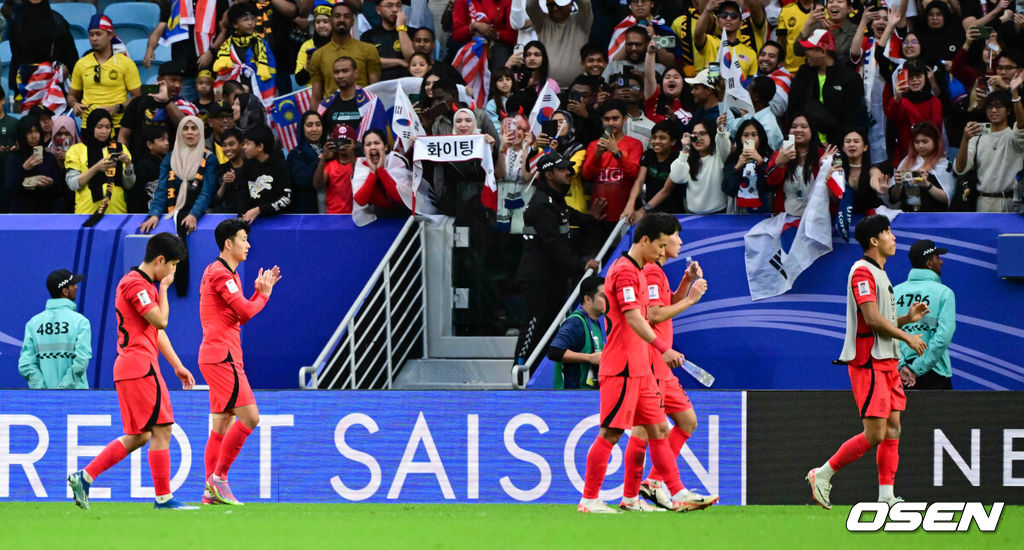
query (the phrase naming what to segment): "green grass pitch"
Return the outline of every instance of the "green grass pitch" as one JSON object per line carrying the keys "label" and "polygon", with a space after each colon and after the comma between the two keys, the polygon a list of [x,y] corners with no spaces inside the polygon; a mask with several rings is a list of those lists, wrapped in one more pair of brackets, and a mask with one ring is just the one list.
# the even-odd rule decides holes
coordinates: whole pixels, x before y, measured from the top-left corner
{"label": "green grass pitch", "polygon": [[836,506],[830,512],[813,506],[720,506],[694,513],[627,514],[603,516],[577,514],[574,505],[487,504],[251,504],[241,507],[209,506],[195,512],[154,511],[151,504],[95,502],[90,511],[82,511],[70,503],[0,502],[0,548],[21,549],[48,548],[116,548],[147,550],[151,548],[211,549],[304,548],[543,548],[699,548],[724,549],[769,548],[870,549],[1021,548],[1024,543],[1024,506],[1006,506],[996,533],[979,533],[974,527],[970,533],[848,533],[844,527],[849,507]]}

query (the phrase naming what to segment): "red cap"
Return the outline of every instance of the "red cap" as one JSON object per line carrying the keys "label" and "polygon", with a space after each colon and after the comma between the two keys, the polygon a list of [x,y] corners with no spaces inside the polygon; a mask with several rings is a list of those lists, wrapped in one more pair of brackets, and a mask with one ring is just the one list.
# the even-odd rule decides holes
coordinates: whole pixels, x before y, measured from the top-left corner
{"label": "red cap", "polygon": [[350,139],[355,140],[357,132],[352,126],[345,124],[339,124],[332,130],[331,137],[333,139]]}
{"label": "red cap", "polygon": [[829,51],[835,51],[836,44],[833,35],[828,30],[822,29],[816,29],[807,40],[800,40],[799,44],[808,49],[819,48]]}

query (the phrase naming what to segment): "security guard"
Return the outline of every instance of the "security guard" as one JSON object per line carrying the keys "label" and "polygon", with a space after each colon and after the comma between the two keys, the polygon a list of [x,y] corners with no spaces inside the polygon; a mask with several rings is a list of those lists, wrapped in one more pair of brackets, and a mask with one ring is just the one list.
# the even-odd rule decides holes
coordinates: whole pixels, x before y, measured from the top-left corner
{"label": "security guard", "polygon": [[51,296],[44,311],[32,317],[26,325],[25,335],[19,362],[19,371],[32,389],[88,389],[86,370],[92,355],[90,321],[76,311],[75,299],[78,285],[85,276],[62,269],[52,272],[47,278],[46,284]]}
{"label": "security guard", "polygon": [[599,270],[598,261],[574,253],[570,243],[570,226],[590,227],[597,223],[593,217],[573,210],[566,205],[565,198],[570,186],[569,179],[573,164],[553,151],[540,157],[537,166],[536,190],[524,214],[524,243],[518,273],[527,313],[523,327],[520,331],[516,349],[516,364],[524,364],[563,304],[571,282],[578,281],[586,269]]}
{"label": "security guard", "polygon": [[925,239],[914,242],[909,251],[911,266],[907,281],[896,286],[894,290],[898,316],[905,315],[913,303],[920,301],[929,306],[929,313],[919,321],[902,327],[910,335],[920,334],[927,345],[926,351],[920,356],[901,341],[900,374],[907,386],[917,389],[953,389],[949,348],[956,326],[955,298],[952,290],[941,283],[940,278],[943,262],[940,256],[947,253],[947,249],[937,247],[933,241]]}

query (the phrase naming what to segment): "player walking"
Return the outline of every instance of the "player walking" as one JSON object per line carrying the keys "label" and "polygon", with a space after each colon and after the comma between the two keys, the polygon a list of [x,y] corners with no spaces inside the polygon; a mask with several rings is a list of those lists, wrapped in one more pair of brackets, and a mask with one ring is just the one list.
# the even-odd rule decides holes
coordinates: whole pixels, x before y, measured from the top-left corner
{"label": "player walking", "polygon": [[264,308],[275,284],[281,279],[279,268],[275,266],[269,270],[260,269],[255,282],[255,292],[248,300],[243,296],[241,280],[235,269],[246,259],[251,246],[248,240],[250,225],[239,217],[222,221],[215,229],[215,236],[220,252],[219,257],[205,268],[200,287],[200,313],[203,335],[198,358],[200,369],[209,386],[210,407],[213,416],[212,429],[205,449],[206,489],[201,504],[242,504],[233,495],[227,481],[228,471],[247,438],[260,421],[254,396],[245,373],[240,340],[240,327]]}
{"label": "player walking", "polygon": [[[577,511],[585,513],[619,513],[602,501],[599,496],[611,451],[625,430],[635,425],[643,426],[650,438],[649,443],[653,464],[669,479],[679,480],[678,469],[668,443],[668,426],[661,403],[662,395],[654,376],[651,355],[654,347],[669,367],[680,366],[682,356],[656,335],[647,320],[647,285],[643,270],[643,265],[657,261],[679,228],[678,222],[672,215],[656,213],[644,216],[634,229],[633,241],[630,249],[609,268],[605,281],[608,310],[606,315],[611,328],[599,367],[600,393],[600,432],[588,452],[584,491]],[[672,501],[672,510],[686,511],[682,502]]]}
{"label": "player walking", "polygon": [[896,253],[896,243],[887,217],[880,215],[873,215],[860,220],[855,229],[855,236],[866,254],[851,267],[846,288],[847,294],[846,337],[839,363],[847,364],[854,396],[865,430],[846,441],[831,458],[820,467],[809,471],[805,477],[810,485],[813,499],[826,509],[830,508],[831,478],[836,471],[857,460],[868,450],[877,445],[877,462],[879,485],[879,501],[892,504],[903,500],[892,493],[899,458],[900,412],[905,410],[906,398],[898,372],[900,353],[898,340],[903,341],[920,355],[927,347],[920,335],[910,335],[897,327],[920,320],[929,310],[923,302],[914,303],[907,315],[897,319],[893,288],[884,270],[886,259]]}
{"label": "player walking", "polygon": [[[683,242],[676,231],[659,262],[646,264],[643,270],[646,278],[649,303],[648,320],[657,336],[671,346],[673,339],[672,319],[699,301],[708,288],[698,262],[691,262],[675,292],[671,291],[667,277],[662,267],[667,260],[677,258]],[[668,479],[655,467],[641,484],[648,437],[644,427],[634,426],[624,456],[625,479],[623,500],[619,508],[634,510],[643,509],[637,494],[664,508],[672,509],[672,494],[688,510],[701,510],[717,502],[718,495],[706,496],[687,490],[681,481],[676,485],[676,479]],[[677,458],[681,449],[697,427],[697,419],[690,401],[675,375],[658,354],[652,353],[654,372],[664,397],[664,409],[667,416],[673,420],[674,426],[669,433],[669,445],[673,459]]]}
{"label": "player walking", "polygon": [[173,497],[170,488],[170,457],[169,446],[174,419],[168,392],[159,368],[158,350],[173,367],[185,390],[194,386],[194,378],[178,358],[165,332],[169,317],[167,289],[173,282],[177,264],[188,254],[181,239],[169,233],[161,233],[152,237],[147,244],[144,261],[123,277],[116,288],[115,309],[117,320],[118,354],[113,367],[115,385],[120,406],[124,435],[112,441],[85,468],[70,475],[68,479],[76,504],[84,509],[89,509],[89,489],[96,477],[116,464],[132,452],[149,442],[148,458],[154,486],[156,509],[195,510],[199,507],[186,505]]}

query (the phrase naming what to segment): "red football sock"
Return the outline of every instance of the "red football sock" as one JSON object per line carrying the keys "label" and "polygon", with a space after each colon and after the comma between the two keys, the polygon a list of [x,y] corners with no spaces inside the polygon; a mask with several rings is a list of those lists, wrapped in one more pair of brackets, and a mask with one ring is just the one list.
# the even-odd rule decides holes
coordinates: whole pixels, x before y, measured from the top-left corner
{"label": "red football sock", "polygon": [[590,499],[595,499],[599,497],[599,493],[607,470],[609,458],[614,445],[606,439],[598,436],[588,452],[585,479],[585,485],[583,493],[583,498]]}
{"label": "red football sock", "polygon": [[155,494],[157,497],[171,494],[170,485],[170,454],[169,449],[157,450],[150,449],[148,453],[148,458],[152,476]]}
{"label": "red football sock", "polygon": [[127,455],[127,451],[123,444],[119,439],[115,439],[108,444],[99,455],[94,458],[84,469],[94,480],[102,473],[116,464]]}
{"label": "red football sock", "polygon": [[[673,451],[673,456],[678,457],[683,446],[692,434],[686,432],[679,428],[674,426],[670,431],[668,440],[670,449]],[[664,477],[656,467],[653,467],[648,477],[654,480],[662,481]]]}
{"label": "red football sock", "polygon": [[211,430],[205,449],[205,475],[204,480],[208,478],[215,471],[219,458],[221,445],[225,435]]}
{"label": "red football sock", "polygon": [[640,484],[642,480],[647,446],[647,442],[639,437],[630,437],[625,451],[624,462],[624,483],[623,496],[626,498],[634,498],[638,496]]}
{"label": "red football sock", "polygon": [[648,442],[653,465],[658,471],[663,473],[663,481],[671,494],[675,494],[684,488],[679,476],[677,463],[670,447],[668,438],[661,439],[650,439]]}
{"label": "red football sock", "polygon": [[214,471],[215,475],[220,478],[226,480],[227,478],[229,469],[239,453],[246,439],[252,432],[252,430],[239,421],[235,421],[224,436],[220,449],[219,458],[217,465]]}
{"label": "red football sock", "polygon": [[899,447],[899,439],[884,439],[877,448],[876,453],[876,458],[878,473],[879,485],[894,485],[894,481],[899,462],[898,445]]}
{"label": "red football sock", "polygon": [[857,460],[868,450],[872,447],[864,435],[860,433],[845,442],[828,461],[834,471],[838,471],[843,467]]}

